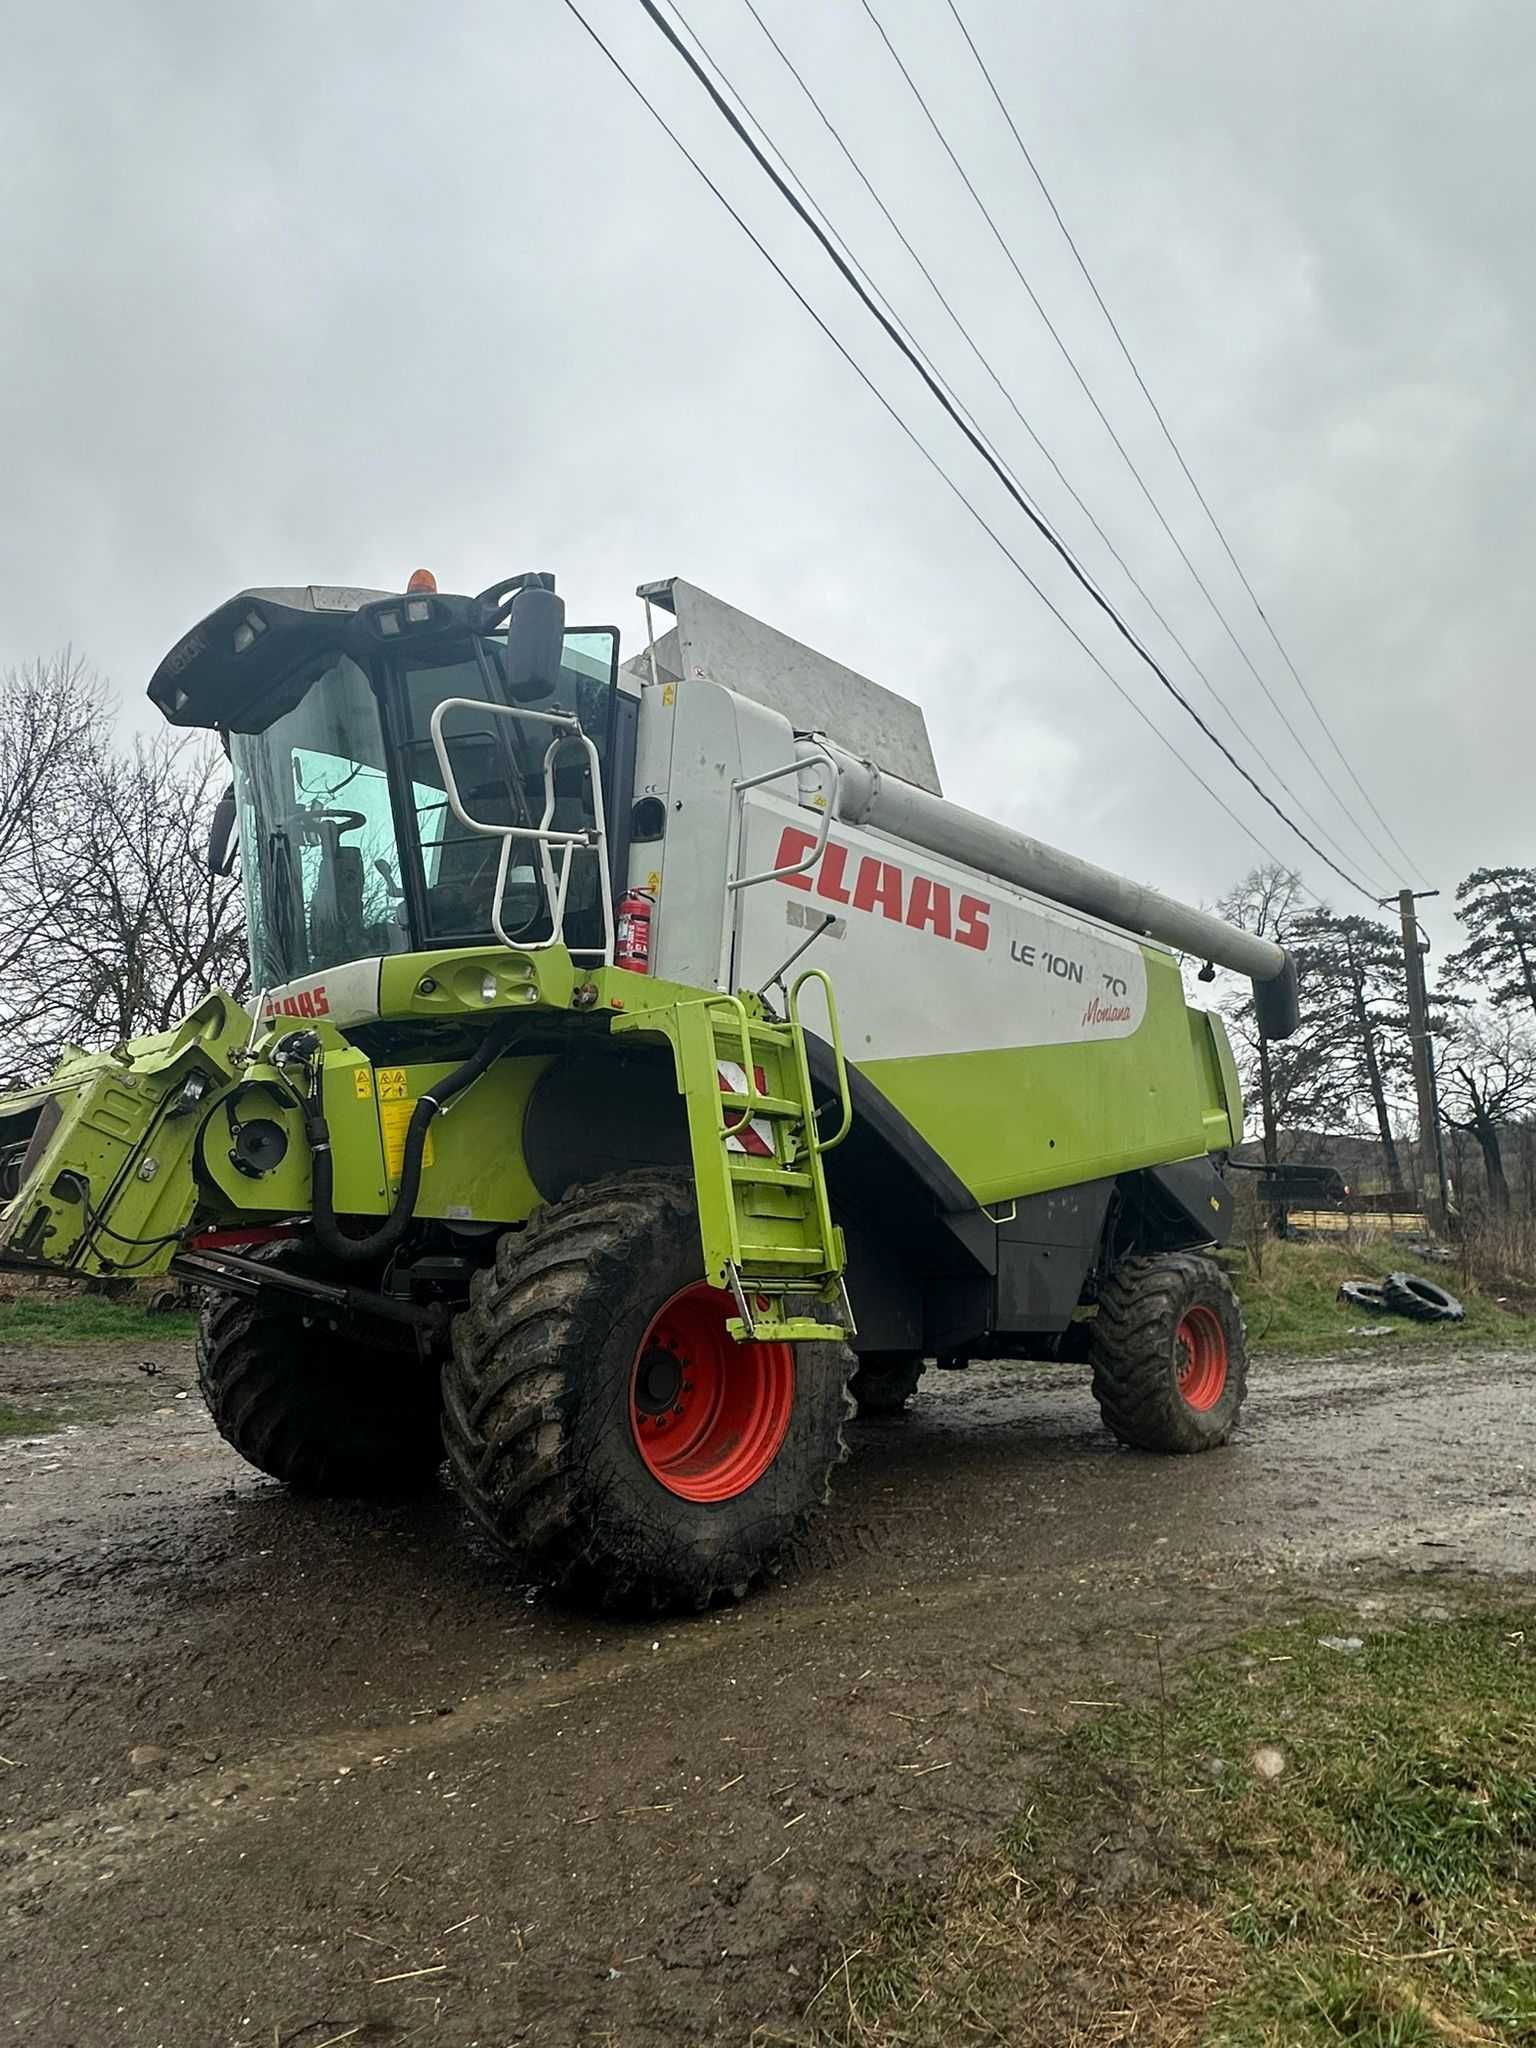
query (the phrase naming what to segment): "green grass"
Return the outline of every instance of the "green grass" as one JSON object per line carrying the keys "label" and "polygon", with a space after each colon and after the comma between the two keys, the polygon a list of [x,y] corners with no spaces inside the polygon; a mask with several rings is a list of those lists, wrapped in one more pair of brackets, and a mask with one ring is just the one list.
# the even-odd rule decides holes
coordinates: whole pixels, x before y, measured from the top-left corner
{"label": "green grass", "polygon": [[58,1426],[56,1421],[41,1413],[19,1409],[0,1401],[0,1438],[41,1434]]}
{"label": "green grass", "polygon": [[[1503,1307],[1452,1268],[1425,1264],[1398,1247],[1380,1243],[1296,1242],[1273,1240],[1259,1251],[1235,1250],[1222,1255],[1241,1297],[1251,1348],[1300,1354],[1340,1350],[1369,1351],[1385,1344],[1448,1348],[1470,1342],[1536,1343],[1536,1317]],[[1396,1269],[1421,1274],[1452,1290],[1464,1303],[1467,1320],[1457,1325],[1417,1323],[1401,1316],[1378,1318],[1338,1300],[1338,1289],[1343,1280],[1378,1280]],[[1359,1334],[1383,1319],[1391,1326],[1391,1336]]]}
{"label": "green grass", "polygon": [[[1101,2048],[1202,2043],[1217,2048],[1443,2048],[1443,2044],[1536,2043],[1536,1609],[1375,1631],[1355,1617],[1310,1616],[1303,1626],[1256,1632],[1171,1685],[1168,1699],[1101,1714],[1058,1738],[1027,1780],[1039,1790],[990,1857],[971,1858],[934,1886],[891,1894],[871,1929],[852,1931],[826,1962],[826,1986],[808,2014],[805,2042],[879,2048],[936,2048],[960,2040]],[[1277,1746],[1286,1762],[1278,1779],[1262,1780],[1251,1763],[1260,1746]],[[1355,1655],[1319,1647],[1321,1634],[1366,1636]]]}
{"label": "green grass", "polygon": [[112,1343],[135,1345],[152,1339],[177,1340],[195,1335],[195,1318],[182,1313],[149,1317],[138,1300],[114,1301],[101,1296],[24,1294],[9,1302],[0,1302],[0,1352],[8,1345],[50,1349]]}

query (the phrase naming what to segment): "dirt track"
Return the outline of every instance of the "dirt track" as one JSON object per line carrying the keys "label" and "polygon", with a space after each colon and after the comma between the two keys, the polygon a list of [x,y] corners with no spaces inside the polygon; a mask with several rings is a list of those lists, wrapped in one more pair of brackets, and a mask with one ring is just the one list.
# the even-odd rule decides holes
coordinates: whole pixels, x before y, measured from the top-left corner
{"label": "dirt track", "polygon": [[[1295,1602],[1299,1583],[1357,1598],[1434,1602],[1409,1574],[1534,1574],[1529,1354],[1439,1352],[1259,1366],[1240,1443],[1213,1457],[1167,1462],[1120,1452],[1100,1431],[1081,1376],[1026,1368],[929,1375],[907,1424],[859,1424],[835,1515],[787,1585],[720,1616],[640,1630],[553,1611],[466,1537],[451,1499],[381,1512],[298,1502],[240,1466],[189,1399],[190,1355],[161,1343],[160,1410],[58,1436],[0,1444],[0,2035],[37,2048],[318,2048],[322,2042],[673,2044],[797,2039],[840,1937],[855,1941],[873,1891],[985,1838],[1023,1804],[1043,1733],[1150,1684],[1155,1661]],[[0,1383],[29,1401],[61,1361],[0,1360]]]}

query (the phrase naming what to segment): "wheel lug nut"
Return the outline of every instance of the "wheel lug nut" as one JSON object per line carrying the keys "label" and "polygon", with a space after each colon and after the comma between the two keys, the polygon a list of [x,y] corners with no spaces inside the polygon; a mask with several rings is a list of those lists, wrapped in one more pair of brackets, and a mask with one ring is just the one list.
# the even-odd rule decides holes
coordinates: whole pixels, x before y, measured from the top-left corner
{"label": "wheel lug nut", "polygon": [[677,1417],[681,1417],[683,1413],[683,1410],[681,1406],[677,1406],[672,1409],[672,1414]]}

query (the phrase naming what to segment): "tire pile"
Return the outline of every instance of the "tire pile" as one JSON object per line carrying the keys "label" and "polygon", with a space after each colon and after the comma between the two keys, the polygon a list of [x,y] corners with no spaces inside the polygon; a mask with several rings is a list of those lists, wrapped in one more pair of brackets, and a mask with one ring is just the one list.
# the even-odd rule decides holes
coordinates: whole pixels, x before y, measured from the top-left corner
{"label": "tire pile", "polygon": [[1465,1316],[1464,1307],[1454,1295],[1434,1282],[1405,1272],[1395,1272],[1381,1282],[1345,1282],[1340,1289],[1340,1300],[1374,1314],[1396,1314],[1422,1322],[1461,1322]]}

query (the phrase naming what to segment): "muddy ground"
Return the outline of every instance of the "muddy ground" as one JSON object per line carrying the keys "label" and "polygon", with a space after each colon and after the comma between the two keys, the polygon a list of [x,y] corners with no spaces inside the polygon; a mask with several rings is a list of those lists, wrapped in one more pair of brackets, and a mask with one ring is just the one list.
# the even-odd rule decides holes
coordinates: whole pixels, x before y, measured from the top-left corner
{"label": "muddy ground", "polygon": [[[929,1375],[906,1424],[857,1424],[834,1515],[783,1586],[719,1616],[637,1629],[554,1610],[466,1535],[450,1497],[386,1511],[300,1502],[246,1469],[217,1441],[194,1396],[189,1347],[149,1339],[159,1370],[118,1420],[0,1446],[0,2035],[37,2048],[299,2048],[415,2040],[441,2047],[799,2041],[820,2014],[814,2003],[882,1884],[935,1870],[1023,1807],[1053,1729],[1155,1686],[1157,1665],[1323,1593],[1365,1613],[1429,1607],[1468,1572],[1531,1583],[1531,1353],[1443,1350],[1258,1365],[1241,1440],[1216,1456],[1164,1461],[1120,1451],[1101,1431],[1080,1375],[1028,1367]],[[0,1359],[5,1397],[34,1412],[138,1366],[140,1354]]]}

